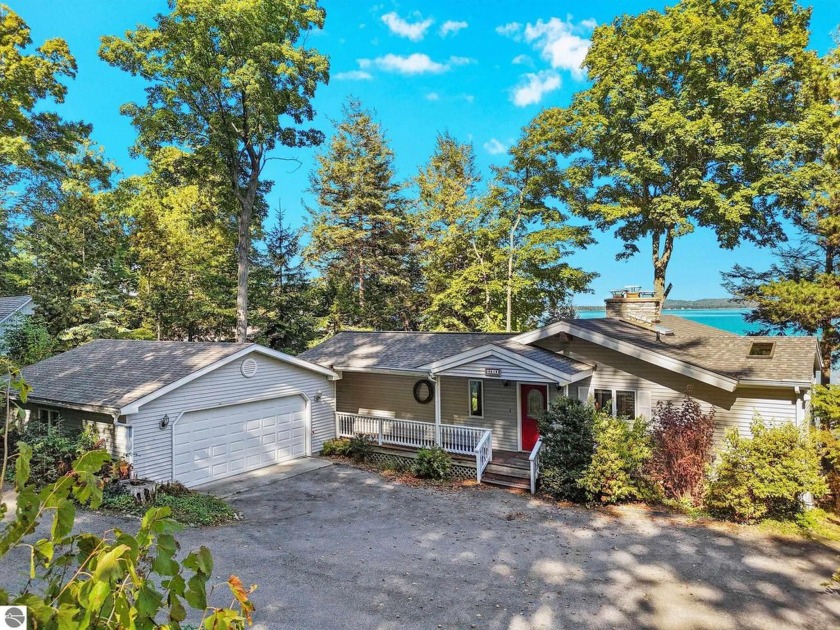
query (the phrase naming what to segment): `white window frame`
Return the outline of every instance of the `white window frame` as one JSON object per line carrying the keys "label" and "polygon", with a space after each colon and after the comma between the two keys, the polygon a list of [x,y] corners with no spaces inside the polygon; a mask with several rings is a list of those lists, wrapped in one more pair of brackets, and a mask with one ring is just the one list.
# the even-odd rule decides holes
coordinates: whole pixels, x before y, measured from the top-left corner
{"label": "white window frame", "polygon": [[634,415],[630,418],[635,418],[638,411],[638,394],[639,390],[633,389],[624,389],[605,387],[592,387],[592,397],[595,401],[595,392],[599,390],[602,391],[610,391],[610,412],[612,417],[618,417],[617,408],[617,396],[618,392],[633,394],[633,399]]}
{"label": "white window frame", "polygon": [[627,416],[634,420],[637,416],[638,406],[638,391],[629,389],[614,389],[613,392],[613,416],[618,417],[617,409],[618,405],[618,399],[617,395],[619,392],[624,393],[629,393],[633,395],[633,415]]}
{"label": "white window frame", "polygon": [[[484,402],[484,385],[482,379],[469,379],[467,385],[467,398],[468,418],[484,418],[485,405]],[[472,414],[472,383],[478,383],[480,390],[480,402],[481,414]]]}
{"label": "white window frame", "polygon": [[60,411],[56,409],[51,409],[43,407],[38,407],[38,421],[44,423],[51,428],[60,418]]}

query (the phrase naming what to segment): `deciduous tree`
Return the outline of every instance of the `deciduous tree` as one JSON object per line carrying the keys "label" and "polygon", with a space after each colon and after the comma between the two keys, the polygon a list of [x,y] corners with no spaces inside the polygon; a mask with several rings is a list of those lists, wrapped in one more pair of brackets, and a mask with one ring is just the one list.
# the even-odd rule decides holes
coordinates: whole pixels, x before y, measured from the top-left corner
{"label": "deciduous tree", "polygon": [[328,59],[306,43],[306,33],[323,27],[325,13],[315,0],[301,3],[291,0],[170,0],[171,13],[155,17],[155,27],[140,26],[123,37],[103,37],[100,55],[107,62],[149,82],[146,104],[128,103],[121,110],[131,118],[138,134],[135,150],[150,156],[166,145],[178,146],[223,178],[238,207],[236,333],[238,341],[247,340],[248,281],[252,243],[252,229],[261,191],[265,192],[264,167],[277,147],[296,148],[321,144],[323,133],[306,125],[315,117],[312,102],[318,84],[328,81]]}
{"label": "deciduous tree", "polygon": [[575,213],[590,219],[601,229],[616,227],[616,235],[625,245],[618,259],[636,254],[640,239],[650,239],[655,293],[661,298],[666,292],[666,274],[677,239],[703,226],[714,230],[721,247],[731,248],[744,239],[764,244],[783,240],[775,167],[791,126],[801,121],[804,109],[801,87],[815,56],[806,50],[810,12],[792,0],[723,2],[712,0],[683,0],[661,12],[650,10],[635,16],[623,16],[596,29],[584,64],[593,85],[575,95],[569,108],[551,108],[539,115],[527,130],[531,143],[544,153],[546,166],[559,170],[561,177],[555,194]]}

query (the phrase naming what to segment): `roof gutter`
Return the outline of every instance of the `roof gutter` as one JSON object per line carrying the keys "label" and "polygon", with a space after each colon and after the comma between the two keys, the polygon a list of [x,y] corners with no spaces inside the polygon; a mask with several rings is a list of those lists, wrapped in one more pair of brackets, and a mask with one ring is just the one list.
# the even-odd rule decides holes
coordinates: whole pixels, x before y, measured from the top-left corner
{"label": "roof gutter", "polygon": [[802,389],[811,389],[813,386],[813,381],[787,380],[773,380],[751,379],[741,379],[737,382],[739,387],[758,387]]}
{"label": "roof gutter", "polygon": [[428,369],[411,369],[389,368],[366,367],[346,366],[341,366],[335,365],[330,368],[336,372],[365,373],[390,375],[415,376],[428,376],[430,373]]}
{"label": "roof gutter", "polygon": [[[120,409],[115,407],[77,403],[37,397],[30,395],[27,399],[27,403],[33,403],[67,408],[82,411],[105,414],[116,418],[121,415]],[[14,395],[11,397],[17,399]]]}

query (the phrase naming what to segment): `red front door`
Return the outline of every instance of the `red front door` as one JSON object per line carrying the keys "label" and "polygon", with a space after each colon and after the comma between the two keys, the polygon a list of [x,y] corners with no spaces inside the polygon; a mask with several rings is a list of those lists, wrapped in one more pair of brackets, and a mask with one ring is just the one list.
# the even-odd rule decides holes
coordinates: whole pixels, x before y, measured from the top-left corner
{"label": "red front door", "polygon": [[539,439],[538,418],[547,411],[547,396],[548,390],[546,385],[520,384],[521,441],[522,450],[530,451]]}

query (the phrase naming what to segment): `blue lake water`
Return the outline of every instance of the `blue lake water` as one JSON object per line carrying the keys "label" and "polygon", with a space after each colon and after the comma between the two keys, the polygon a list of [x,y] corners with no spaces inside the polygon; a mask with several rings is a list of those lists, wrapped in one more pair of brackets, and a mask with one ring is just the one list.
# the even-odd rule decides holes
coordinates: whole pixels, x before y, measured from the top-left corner
{"label": "blue lake water", "polygon": [[[706,325],[718,328],[725,331],[741,335],[745,335],[758,330],[758,325],[744,321],[744,315],[748,313],[748,309],[664,309],[663,314],[679,316]],[[594,310],[590,311],[578,311],[578,317],[587,319],[605,317],[605,310]]]}

